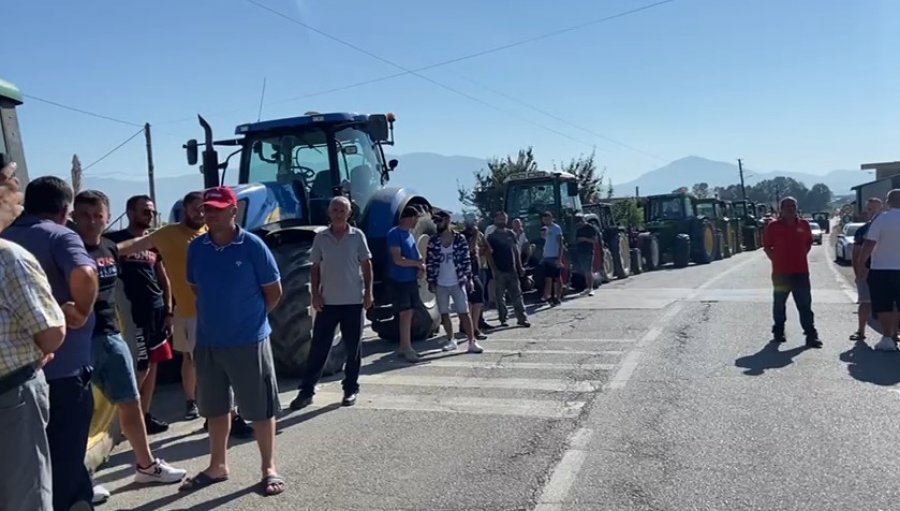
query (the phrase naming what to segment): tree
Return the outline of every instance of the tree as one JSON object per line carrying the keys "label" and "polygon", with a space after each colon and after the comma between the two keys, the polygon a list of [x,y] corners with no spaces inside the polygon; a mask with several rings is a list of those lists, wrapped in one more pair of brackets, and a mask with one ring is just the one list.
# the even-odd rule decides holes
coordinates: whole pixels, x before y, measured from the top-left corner
{"label": "tree", "polygon": [[458,185],[458,195],[460,203],[465,207],[476,209],[484,217],[489,217],[496,211],[502,209],[503,195],[503,183],[510,174],[521,172],[532,172],[537,170],[538,166],[533,154],[533,148],[529,147],[519,151],[515,160],[509,155],[504,159],[495,157],[488,161],[487,169],[482,169],[474,173],[476,183],[471,189]]}
{"label": "tree", "polygon": [[829,209],[829,205],[832,200],[832,192],[828,186],[822,183],[816,183],[809,191],[806,195],[803,207],[804,211],[811,212],[823,211]]}
{"label": "tree", "polygon": [[582,203],[591,203],[596,202],[603,190],[603,185],[605,174],[605,169],[598,173],[595,161],[595,152],[592,151],[588,156],[581,155],[577,158],[572,159],[569,163],[563,166],[560,170],[570,173],[576,176],[579,187],[579,195]]}
{"label": "tree", "polygon": [[692,193],[695,197],[702,199],[708,198],[710,195],[710,191],[708,183],[704,182],[693,184]]}
{"label": "tree", "polygon": [[626,199],[614,203],[612,209],[614,220],[618,225],[622,225],[628,227],[637,228],[643,225],[643,214],[642,210],[638,205],[636,199]]}

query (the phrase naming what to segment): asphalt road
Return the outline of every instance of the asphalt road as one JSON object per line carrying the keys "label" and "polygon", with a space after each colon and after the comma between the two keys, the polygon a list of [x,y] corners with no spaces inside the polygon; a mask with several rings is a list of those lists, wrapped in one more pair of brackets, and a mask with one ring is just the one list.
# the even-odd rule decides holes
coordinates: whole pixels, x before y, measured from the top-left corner
{"label": "asphalt road", "polygon": [[[122,445],[96,479],[114,493],[103,509],[507,510],[866,509],[899,508],[892,475],[900,468],[900,447],[893,438],[895,419],[900,409],[898,358],[846,340],[855,327],[853,293],[827,246],[816,246],[811,253],[814,309],[824,349],[805,350],[795,311],[789,306],[788,344],[771,347],[769,266],[761,250],[708,265],[649,273],[603,286],[594,297],[576,298],[532,314],[532,329],[508,329],[491,336],[482,355],[432,353],[427,362],[411,367],[392,358],[388,344],[375,340],[366,342],[361,396],[355,408],[339,408],[340,382],[325,381],[312,408],[283,414],[279,422],[278,465],[289,486],[280,497],[257,495],[258,455],[253,442],[231,442],[231,480],[192,494],[180,494],[174,486],[142,488],[131,485],[131,453]],[[156,454],[193,472],[206,467],[207,440],[199,422],[174,422],[169,433],[152,438]],[[178,388],[160,389],[155,408],[163,417],[178,421],[182,406]],[[281,382],[283,406],[294,396],[295,382]],[[420,345],[437,349],[437,340]]]}

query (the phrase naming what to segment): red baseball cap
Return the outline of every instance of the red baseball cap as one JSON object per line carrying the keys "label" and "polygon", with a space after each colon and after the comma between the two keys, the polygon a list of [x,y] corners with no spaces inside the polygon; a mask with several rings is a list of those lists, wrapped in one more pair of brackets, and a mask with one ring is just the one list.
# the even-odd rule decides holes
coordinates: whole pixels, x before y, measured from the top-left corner
{"label": "red baseball cap", "polygon": [[233,190],[227,187],[215,187],[205,190],[203,197],[203,205],[212,207],[218,209],[224,209],[230,206],[237,206],[237,198]]}

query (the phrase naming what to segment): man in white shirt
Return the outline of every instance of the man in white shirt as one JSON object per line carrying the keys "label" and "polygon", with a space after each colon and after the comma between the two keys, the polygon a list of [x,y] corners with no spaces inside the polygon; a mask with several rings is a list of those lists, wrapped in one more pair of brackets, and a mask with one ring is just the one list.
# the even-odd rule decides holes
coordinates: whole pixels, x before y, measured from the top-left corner
{"label": "man in white shirt", "polygon": [[[882,213],[872,222],[866,235],[860,256],[856,261],[856,274],[866,278],[869,285],[873,312],[877,314],[881,327],[882,339],[874,348],[878,350],[897,351],[896,339],[898,334],[898,309],[900,309],[900,189],[894,189],[888,193],[886,202],[888,209]],[[864,262],[871,256],[871,268],[867,269]]]}

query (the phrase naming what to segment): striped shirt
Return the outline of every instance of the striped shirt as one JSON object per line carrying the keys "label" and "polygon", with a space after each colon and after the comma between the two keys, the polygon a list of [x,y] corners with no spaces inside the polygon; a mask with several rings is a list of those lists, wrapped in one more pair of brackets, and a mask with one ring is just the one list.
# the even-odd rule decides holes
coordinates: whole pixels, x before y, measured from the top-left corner
{"label": "striped shirt", "polygon": [[0,376],[5,375],[23,366],[36,362],[42,358],[43,354],[34,342],[34,335],[49,328],[65,326],[65,319],[63,313],[52,294],[49,282],[38,261],[27,250],[16,244],[0,238],[0,282],[3,282],[3,291],[0,295]]}

